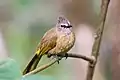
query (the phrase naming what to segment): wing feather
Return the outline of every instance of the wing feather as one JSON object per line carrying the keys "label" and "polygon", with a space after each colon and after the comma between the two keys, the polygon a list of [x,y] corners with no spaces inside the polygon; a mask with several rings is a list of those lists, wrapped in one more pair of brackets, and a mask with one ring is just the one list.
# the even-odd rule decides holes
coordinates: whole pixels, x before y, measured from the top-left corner
{"label": "wing feather", "polygon": [[46,33],[43,37],[40,43],[37,48],[37,51],[36,52],[39,50],[38,54],[40,55],[44,55],[46,53],[50,50],[54,48],[56,46],[57,36],[55,28],[50,29],[47,33],[46,31]]}

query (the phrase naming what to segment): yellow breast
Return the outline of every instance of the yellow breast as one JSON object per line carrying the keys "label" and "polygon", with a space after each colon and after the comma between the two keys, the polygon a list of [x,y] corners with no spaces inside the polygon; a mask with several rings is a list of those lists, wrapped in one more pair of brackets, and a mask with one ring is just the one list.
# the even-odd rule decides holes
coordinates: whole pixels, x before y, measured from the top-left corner
{"label": "yellow breast", "polygon": [[68,35],[64,34],[60,35],[59,36],[57,40],[56,51],[56,53],[65,53],[69,51],[73,46],[75,42],[75,36],[73,32],[72,32]]}

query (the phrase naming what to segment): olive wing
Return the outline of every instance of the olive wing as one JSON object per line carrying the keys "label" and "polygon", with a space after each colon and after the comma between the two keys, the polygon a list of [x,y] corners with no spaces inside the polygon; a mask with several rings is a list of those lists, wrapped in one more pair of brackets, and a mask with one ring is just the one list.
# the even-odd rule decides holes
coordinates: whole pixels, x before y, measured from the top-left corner
{"label": "olive wing", "polygon": [[46,32],[41,41],[37,48],[37,52],[39,55],[43,55],[47,53],[48,51],[52,49],[56,46],[57,36],[55,28],[52,28],[52,29],[47,32]]}

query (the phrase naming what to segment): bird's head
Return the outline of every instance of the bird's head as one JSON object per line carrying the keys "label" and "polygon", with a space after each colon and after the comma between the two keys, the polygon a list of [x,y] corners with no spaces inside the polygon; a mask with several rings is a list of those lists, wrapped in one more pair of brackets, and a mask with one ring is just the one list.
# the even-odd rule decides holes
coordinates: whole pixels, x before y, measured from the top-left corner
{"label": "bird's head", "polygon": [[67,28],[71,28],[72,26],[69,21],[69,20],[62,16],[60,16],[59,18],[58,16],[57,27]]}
{"label": "bird's head", "polygon": [[57,29],[57,31],[63,34],[65,33],[66,34],[70,34],[72,31],[72,26],[68,20],[69,19],[64,18],[66,17],[61,16],[57,18],[59,19],[58,20],[56,25]]}

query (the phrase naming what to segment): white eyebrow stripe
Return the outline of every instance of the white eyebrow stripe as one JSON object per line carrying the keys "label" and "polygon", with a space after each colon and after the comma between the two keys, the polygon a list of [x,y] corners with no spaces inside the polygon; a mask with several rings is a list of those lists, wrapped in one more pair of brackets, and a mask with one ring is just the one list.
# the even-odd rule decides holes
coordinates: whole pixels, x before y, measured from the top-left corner
{"label": "white eyebrow stripe", "polygon": [[64,23],[60,24],[63,25],[68,26],[68,24],[62,24]]}

